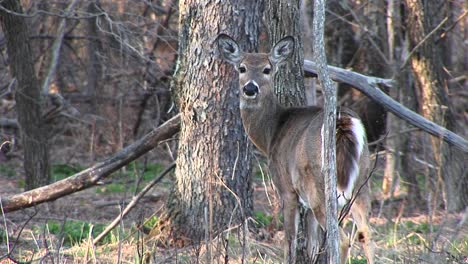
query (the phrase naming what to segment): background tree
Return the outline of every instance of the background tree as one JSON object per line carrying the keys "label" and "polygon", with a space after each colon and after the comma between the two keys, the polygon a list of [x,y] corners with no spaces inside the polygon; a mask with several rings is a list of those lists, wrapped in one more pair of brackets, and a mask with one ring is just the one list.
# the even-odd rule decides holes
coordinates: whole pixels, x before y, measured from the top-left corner
{"label": "background tree", "polygon": [[224,32],[239,40],[245,50],[255,50],[257,45],[262,6],[262,2],[245,0],[214,3],[210,1],[189,0],[180,3],[179,10],[180,35],[179,40],[179,57],[173,85],[174,92],[181,115],[181,129],[179,141],[175,186],[167,204],[168,215],[171,227],[171,232],[179,241],[183,238],[196,242],[212,237],[230,226],[240,224],[252,213],[252,192],[250,174],[251,147],[242,127],[238,103],[238,82],[235,71],[228,65],[216,57],[213,41],[219,33]]}
{"label": "background tree", "polygon": [[16,88],[15,97],[18,122],[20,126],[22,146],[24,150],[25,190],[29,190],[46,184],[50,182],[49,172],[49,158],[47,126],[44,122],[41,110],[43,102],[40,85],[35,73],[33,55],[30,42],[29,27],[25,17],[18,15],[23,13],[22,7],[19,0],[10,0],[1,2],[0,19],[7,43],[7,48],[9,57],[11,73],[12,77],[16,79]]}
{"label": "background tree", "polygon": [[[453,112],[453,107],[448,97],[449,82],[444,66],[450,64],[450,57],[448,53],[448,40],[442,34],[442,27],[451,17],[449,2],[438,3],[431,1],[416,1],[404,1],[408,15],[407,19],[408,33],[411,51],[408,63],[412,70],[420,113],[428,119],[445,126],[451,130],[457,130]],[[468,204],[468,195],[466,191],[468,187],[468,179],[465,164],[464,155],[454,148],[448,146],[436,137],[431,137],[430,141],[432,149],[428,151],[428,160],[435,166],[429,170],[430,178],[426,179],[429,189],[433,191],[431,206],[434,210],[437,206],[437,197],[445,190],[443,199],[446,207],[449,211],[456,211],[463,210]]]}

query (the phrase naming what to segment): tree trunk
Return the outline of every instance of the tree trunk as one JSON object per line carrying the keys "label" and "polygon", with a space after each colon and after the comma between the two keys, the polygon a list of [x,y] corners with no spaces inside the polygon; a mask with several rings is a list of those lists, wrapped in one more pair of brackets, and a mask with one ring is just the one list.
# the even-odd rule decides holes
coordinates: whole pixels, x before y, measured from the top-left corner
{"label": "tree trunk", "polygon": [[328,263],[345,263],[341,260],[346,260],[345,256],[340,256],[340,237],[337,213],[337,201],[336,197],[337,189],[336,160],[336,136],[335,138],[336,124],[337,88],[331,79],[327,67],[327,63],[325,51],[324,35],[325,13],[325,6],[326,0],[314,0],[314,20],[313,24],[315,37],[314,44],[314,59],[319,66],[319,79],[323,89],[325,97],[324,108],[324,116],[322,130],[322,162],[321,166],[322,175],[325,179],[326,224],[327,254]]}
{"label": "tree trunk", "polygon": [[243,130],[240,117],[237,74],[230,66],[216,57],[213,41],[220,32],[226,33],[243,43],[243,49],[252,51],[257,48],[261,10],[262,6],[261,1],[251,1],[247,0],[222,2],[189,0],[179,2],[180,18],[179,57],[173,87],[181,115],[181,123],[175,185],[167,205],[171,233],[178,243],[199,242],[204,239],[209,239],[230,226],[241,223],[252,213],[252,191],[250,179],[251,163],[251,146]]}
{"label": "tree trunk", "polygon": [[275,91],[278,96],[280,103],[286,106],[306,105],[306,98],[304,89],[303,74],[302,70],[304,57],[303,53],[301,37],[302,33],[300,23],[300,0],[291,1],[279,0],[275,1],[267,1],[265,12],[265,17],[269,38],[269,42],[272,46],[284,37],[289,35],[294,37],[296,46],[295,47],[293,57],[283,67],[287,68],[278,72],[275,77]]}
{"label": "tree trunk", "polygon": [[[313,58],[313,46],[314,34],[312,30],[313,8],[313,0],[302,0],[300,8],[300,20],[301,28],[303,39],[302,38],[303,44],[304,50],[303,50],[305,58]],[[317,82],[317,78],[308,78],[304,80],[305,92],[307,104],[308,106],[317,105],[317,95],[316,97],[317,89],[316,90]]]}
{"label": "tree trunk", "polygon": [[[362,37],[363,41],[362,53],[363,65],[366,69],[365,72],[370,75],[385,78],[393,77],[392,69],[390,64],[393,60],[389,53],[389,45],[395,45],[391,42],[394,36],[391,26],[386,23],[385,11],[393,7],[385,7],[385,0],[368,0],[368,4],[364,8],[363,20],[368,31],[364,32]],[[386,161],[382,186],[382,190],[385,196],[393,194],[394,185],[398,183],[397,172],[399,165],[399,144],[398,137],[392,137],[386,140],[386,151],[385,155]],[[387,116],[382,106],[366,97],[364,99],[366,108],[366,112],[373,112],[377,118],[373,118],[372,121],[380,123],[381,127],[386,120],[387,125],[386,130],[390,133],[398,133],[400,124],[397,118],[391,115]],[[389,95],[398,100],[399,89],[392,89]],[[370,126],[377,126],[377,124],[373,124]],[[366,118],[368,122],[372,120]]]}
{"label": "tree trunk", "polygon": [[[448,98],[448,80],[443,68],[449,57],[443,52],[448,50],[445,39],[439,39],[444,18],[449,17],[448,2],[413,0],[406,0],[405,3],[408,14],[407,21],[410,45],[413,50],[408,63],[413,71],[419,103],[419,110],[425,118],[440,124],[444,124],[449,129],[457,130],[451,104]],[[430,141],[432,148],[431,161],[435,166],[435,170],[431,170],[435,191],[433,196],[435,200],[438,191],[445,189],[444,201],[447,211],[456,211],[463,210],[468,204],[468,179],[464,165],[464,154],[458,150],[443,143],[441,139],[431,136]]]}
{"label": "tree trunk", "polygon": [[[99,86],[102,76],[102,65],[100,61],[99,56],[102,51],[102,44],[99,36],[98,21],[99,17],[93,17],[87,20],[87,29],[88,33],[91,38],[88,43],[87,50],[87,57],[88,61],[87,72],[87,82],[86,87],[85,94],[91,98],[91,113],[96,114],[97,110],[98,101],[96,95],[98,94]],[[99,1],[91,1],[88,5],[87,10],[90,14],[94,14],[99,13]]]}
{"label": "tree trunk", "polygon": [[[49,155],[47,145],[47,131],[41,115],[41,95],[40,86],[34,68],[33,56],[29,40],[28,26],[24,17],[5,12],[0,10],[0,19],[7,42],[7,46],[12,76],[16,78],[17,84],[15,96],[17,113],[21,131],[21,141],[23,146],[24,156],[25,182],[25,189],[28,190],[47,184],[50,180],[49,173]],[[6,0],[1,3],[2,7],[17,13],[23,13],[22,8],[19,0]]]}

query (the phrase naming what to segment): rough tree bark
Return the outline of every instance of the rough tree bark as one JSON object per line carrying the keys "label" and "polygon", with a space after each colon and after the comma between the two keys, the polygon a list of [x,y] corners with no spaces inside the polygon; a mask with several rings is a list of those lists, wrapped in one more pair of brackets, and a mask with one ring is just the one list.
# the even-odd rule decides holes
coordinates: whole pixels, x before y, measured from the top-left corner
{"label": "rough tree bark", "polygon": [[275,1],[267,1],[265,9],[265,20],[266,20],[269,42],[272,45],[276,43],[282,38],[289,35],[294,37],[296,45],[292,59],[285,64],[285,69],[278,72],[275,77],[275,91],[278,96],[280,103],[286,106],[306,105],[306,98],[304,89],[303,74],[302,67],[304,58],[301,37],[302,33],[300,23],[300,0],[289,1],[281,0]]}
{"label": "rough tree bark", "polygon": [[[448,79],[443,68],[450,56],[444,53],[447,49],[445,39],[440,39],[441,26],[449,17],[449,2],[413,0],[404,0],[405,6],[408,14],[407,21],[411,52],[408,64],[413,72],[418,100],[419,110],[425,118],[440,124],[444,124],[449,129],[457,130],[451,103],[448,98]],[[456,211],[463,210],[468,204],[468,179],[464,159],[464,154],[458,150],[443,143],[442,139],[435,137],[430,137],[432,148],[432,159],[436,168],[435,172],[436,190],[441,183],[445,189],[444,201],[447,211]]]}
{"label": "rough tree bark", "polygon": [[251,146],[242,128],[239,107],[237,73],[216,57],[213,41],[220,32],[228,34],[243,44],[243,50],[254,51],[257,46],[262,2],[249,0],[220,2],[192,0],[179,2],[179,21],[180,25],[179,50],[179,57],[173,85],[174,92],[181,115],[181,123],[175,185],[167,204],[169,229],[177,243],[198,242],[203,239],[209,239],[230,226],[241,223],[252,213],[252,191],[250,179],[250,170]]}
{"label": "rough tree bark", "polygon": [[1,2],[2,10],[0,10],[0,20],[6,39],[12,77],[16,78],[17,84],[15,95],[16,107],[21,133],[21,139],[24,155],[25,183],[25,189],[27,190],[47,184],[50,180],[49,171],[49,157],[47,139],[47,131],[41,113],[42,96],[39,82],[38,82],[34,68],[33,56],[29,39],[29,35],[28,26],[25,18],[11,13],[7,10],[17,13],[23,13],[20,1],[16,0],[7,0]]}

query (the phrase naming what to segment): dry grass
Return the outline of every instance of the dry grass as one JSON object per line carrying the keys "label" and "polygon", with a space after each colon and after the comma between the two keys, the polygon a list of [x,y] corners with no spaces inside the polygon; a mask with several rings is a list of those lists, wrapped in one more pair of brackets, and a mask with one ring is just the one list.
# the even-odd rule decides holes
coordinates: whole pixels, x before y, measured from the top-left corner
{"label": "dry grass", "polygon": [[[96,190],[88,190],[62,199],[53,203],[41,205],[35,208],[2,216],[0,248],[1,263],[9,263],[5,256],[10,250],[12,259],[22,261],[37,263],[281,263],[283,251],[280,242],[284,233],[274,224],[259,226],[257,233],[244,232],[245,228],[232,228],[213,240],[197,246],[182,248],[157,248],[155,241],[145,241],[144,234],[134,227],[155,212],[151,208],[161,208],[167,190],[163,189],[154,190],[150,195],[161,197],[156,201],[149,199],[125,219],[121,223],[104,241],[95,247],[91,246],[89,230],[82,229],[78,241],[67,239],[78,228],[66,226],[65,222],[91,223],[95,230],[110,222],[119,212],[119,205],[111,202],[122,200],[126,193],[96,193]],[[381,218],[373,217],[371,221],[374,229],[374,239],[377,245],[376,256],[377,263],[467,263],[468,249],[468,231],[466,220],[468,212],[453,214],[445,214],[438,212],[431,217],[425,214],[414,216],[380,214]],[[257,181],[255,200],[256,208],[261,210],[258,215],[269,215],[275,210],[267,201],[266,191],[262,190],[263,183]],[[365,263],[360,245],[356,243],[352,246],[350,263]],[[8,242],[4,234],[5,227],[9,233]],[[392,211],[389,206],[380,209]],[[255,225],[255,221],[251,220],[248,225]],[[352,224],[348,223],[346,227],[351,230]],[[269,190],[270,200],[274,192]],[[55,221],[55,228],[51,224],[51,220]]]}

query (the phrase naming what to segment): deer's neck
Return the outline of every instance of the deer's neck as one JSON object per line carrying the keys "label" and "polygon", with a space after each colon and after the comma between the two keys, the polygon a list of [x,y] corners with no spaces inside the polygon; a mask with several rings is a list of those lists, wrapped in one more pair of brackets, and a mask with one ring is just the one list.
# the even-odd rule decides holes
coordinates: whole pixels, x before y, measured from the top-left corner
{"label": "deer's neck", "polygon": [[273,139],[277,132],[279,128],[280,118],[285,111],[285,109],[277,102],[272,100],[267,107],[241,107],[241,115],[244,127],[244,128],[250,139],[260,151],[262,151],[267,157],[271,149]]}

